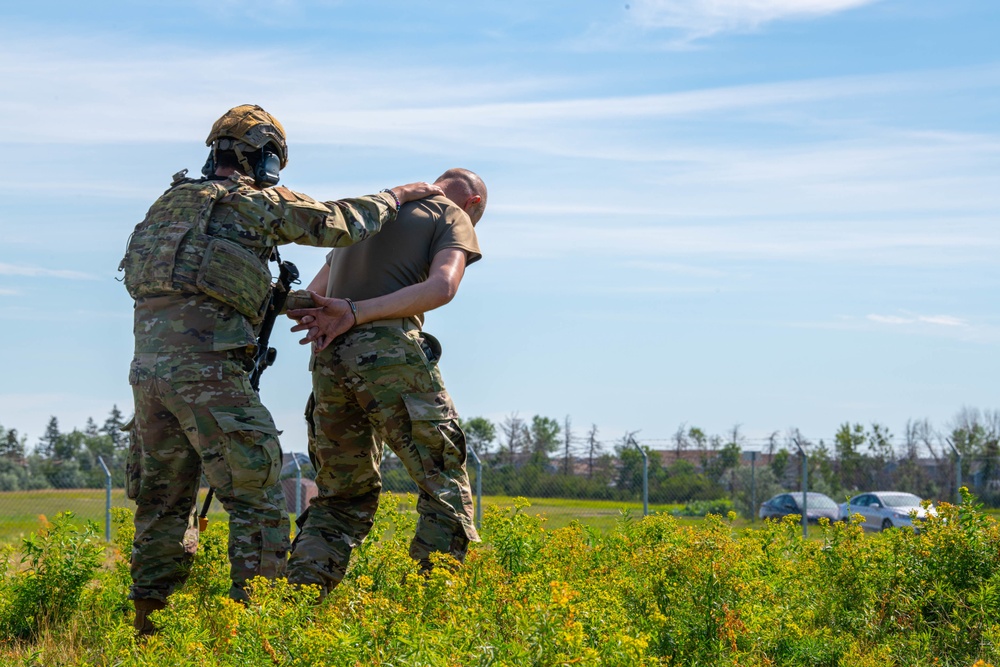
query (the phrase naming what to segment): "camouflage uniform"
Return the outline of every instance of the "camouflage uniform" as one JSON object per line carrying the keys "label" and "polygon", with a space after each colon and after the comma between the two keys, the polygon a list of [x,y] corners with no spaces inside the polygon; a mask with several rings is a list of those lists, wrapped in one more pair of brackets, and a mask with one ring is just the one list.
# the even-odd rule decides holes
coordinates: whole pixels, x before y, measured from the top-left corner
{"label": "camouflage uniform", "polygon": [[437,364],[441,347],[435,338],[418,330],[408,319],[361,324],[342,336],[315,357],[313,388],[306,410],[309,433],[309,453],[317,473],[318,495],[298,521],[299,527],[289,562],[289,581],[316,584],[326,593],[344,577],[352,549],[363,541],[372,527],[381,488],[379,468],[384,441],[395,453],[419,488],[417,529],[410,548],[410,555],[428,569],[430,552],[445,552],[463,561],[470,541],[480,541],[473,520],[473,502],[466,466],[466,438],[459,425],[457,412],[444,386]]}
{"label": "camouflage uniform", "polygon": [[[319,202],[282,187],[255,189],[252,180],[237,174],[229,178],[193,181],[181,177],[153,206],[132,237],[125,260],[126,284],[135,297],[135,354],[129,376],[135,399],[135,432],[129,467],[129,494],[137,503],[131,568],[133,600],[161,601],[185,580],[191,556],[183,541],[203,471],[230,517],[231,597],[244,599],[244,582],[256,575],[271,577],[283,575],[289,543],[289,524],[278,480],[282,459],[277,430],[270,415],[249,384],[247,366],[255,347],[255,296],[238,308],[211,295],[217,291],[237,299],[259,289],[251,263],[214,285],[197,271],[204,256],[192,249],[199,238],[241,248],[255,256],[264,272],[273,247],[290,242],[329,247],[348,245],[377,231],[397,213],[391,194],[334,202]],[[201,218],[200,238],[183,231],[191,216]],[[148,279],[136,281],[136,275],[160,275],[162,291]],[[200,285],[192,286],[195,273]]]}

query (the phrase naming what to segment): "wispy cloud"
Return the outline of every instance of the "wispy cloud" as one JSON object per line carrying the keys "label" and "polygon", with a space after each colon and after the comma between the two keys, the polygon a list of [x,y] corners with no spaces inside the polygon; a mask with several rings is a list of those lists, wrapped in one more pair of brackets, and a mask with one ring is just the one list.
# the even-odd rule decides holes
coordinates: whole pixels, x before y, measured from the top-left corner
{"label": "wispy cloud", "polygon": [[624,266],[630,269],[653,272],[675,274],[706,278],[719,278],[726,277],[727,273],[721,270],[714,268],[690,265],[681,263],[649,260],[637,260],[635,261],[624,262]]}
{"label": "wispy cloud", "polygon": [[651,30],[660,29],[678,31],[687,39],[696,39],[723,32],[745,32],[754,30],[769,22],[786,19],[813,19],[870,4],[878,0],[633,0],[630,4],[632,21],[643,28]]}
{"label": "wispy cloud", "polygon": [[957,327],[968,328],[971,324],[960,318],[947,315],[934,315],[930,316],[922,315],[890,315],[868,314],[865,319],[879,324],[894,325],[898,326],[920,324],[949,327]]}
{"label": "wispy cloud", "polygon": [[[293,143],[330,143],[433,150],[441,143],[471,147],[505,147],[545,152],[549,147],[588,146],[611,157],[622,148],[580,134],[579,127],[609,138],[604,121],[693,118],[703,122],[706,115],[744,113],[769,109],[786,110],[823,102],[997,85],[1000,68],[973,68],[741,85],[640,95],[591,96],[552,93],[587,87],[587,78],[534,77],[483,71],[459,87],[451,82],[465,78],[459,64],[445,68],[343,64],[304,50],[193,53],[164,44],[117,44],[117,50],[128,50],[129,59],[104,56],[107,50],[79,37],[0,36],[0,69],[6,93],[0,100],[0,117],[20,131],[9,142],[81,143],[185,141],[205,135],[205,127],[233,102],[233,90],[259,90],[258,101],[283,120]],[[769,7],[844,5],[848,0],[757,1],[769,8],[750,12],[771,15],[778,10]],[[227,69],[228,85],[221,91],[212,77],[191,79],[188,72]],[[398,90],[390,81],[419,81],[421,85],[407,88],[406,106],[400,106]],[[63,122],[64,106],[58,99],[73,99],[74,123]],[[662,126],[655,134],[675,140]]]}
{"label": "wispy cloud", "polygon": [[5,288],[0,288],[0,296],[9,296],[18,295],[21,293],[17,290]]}
{"label": "wispy cloud", "polygon": [[45,277],[78,280],[97,280],[97,277],[87,273],[71,270],[55,269],[33,266],[25,266],[9,264],[0,262],[0,275],[31,277]]}
{"label": "wispy cloud", "polygon": [[876,230],[869,222],[833,219],[804,221],[762,220],[746,223],[719,222],[699,225],[666,223],[640,225],[623,223],[610,225],[592,221],[550,219],[544,224],[521,222],[504,224],[503,232],[490,236],[491,256],[524,257],[526,247],[543,257],[581,256],[630,258],[634,261],[683,265],[686,258],[714,259],[843,262],[855,264],[935,266],[957,262],[967,266],[976,263],[992,263],[1000,246],[1000,235],[985,223],[960,231],[946,220],[930,220],[891,224],[884,221]]}
{"label": "wispy cloud", "polygon": [[842,316],[831,320],[804,322],[790,322],[789,326],[798,328],[866,332],[910,336],[923,336],[937,338],[945,338],[959,341],[991,345],[1000,342],[1000,325],[983,318],[967,318],[950,315],[924,315],[907,311],[895,313],[880,314],[875,313],[864,316]]}

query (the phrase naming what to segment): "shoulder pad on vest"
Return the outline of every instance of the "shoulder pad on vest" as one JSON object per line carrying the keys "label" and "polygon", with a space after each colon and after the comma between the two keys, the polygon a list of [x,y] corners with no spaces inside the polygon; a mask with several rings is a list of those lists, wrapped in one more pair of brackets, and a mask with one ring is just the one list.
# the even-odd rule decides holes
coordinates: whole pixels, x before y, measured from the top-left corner
{"label": "shoulder pad on vest", "polygon": [[293,203],[302,202],[311,204],[316,202],[316,200],[308,196],[291,190],[282,186],[272,187],[264,191],[272,193],[278,198],[283,201]]}

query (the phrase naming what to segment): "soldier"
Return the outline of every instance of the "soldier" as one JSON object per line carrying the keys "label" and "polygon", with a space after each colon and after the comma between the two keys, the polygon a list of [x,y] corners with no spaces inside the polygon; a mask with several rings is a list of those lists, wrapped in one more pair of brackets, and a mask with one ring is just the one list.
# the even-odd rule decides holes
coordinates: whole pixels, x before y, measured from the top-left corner
{"label": "soldier", "polygon": [[437,364],[442,352],[437,339],[421,330],[425,312],[448,303],[455,295],[467,265],[481,258],[474,227],[485,210],[487,194],[483,181],[471,171],[452,168],[435,181],[445,193],[402,206],[397,224],[366,243],[331,252],[328,261],[309,286],[312,307],[291,309],[288,314],[299,321],[292,331],[309,330],[302,342],[314,342],[313,391],[306,408],[310,455],[317,468],[318,496],[298,520],[299,528],[289,561],[289,582],[319,585],[323,596],[342,580],[353,548],[364,540],[372,526],[381,488],[379,469],[383,441],[397,455],[419,488],[418,523],[409,554],[427,571],[431,552],[444,552],[463,562],[470,541],[480,541],[473,520],[473,501],[466,466],[466,438],[459,425],[458,414],[444,386]]}
{"label": "soldier", "polygon": [[261,322],[271,287],[268,259],[276,256],[276,246],[291,243],[330,247],[346,246],[375,234],[396,218],[401,202],[439,192],[441,188],[418,182],[356,199],[320,202],[275,184],[288,159],[285,133],[279,121],[258,106],[244,105],[231,109],[214,124],[205,144],[212,148],[199,180],[185,178],[186,170],[176,174],[170,187],[153,205],[131,236],[121,265],[125,284],[134,301],[135,352],[129,376],[135,399],[134,435],[129,467],[129,497],[136,501],[135,532],[131,562],[136,629],[141,635],[155,631],[148,614],[164,607],[167,596],[186,579],[192,555],[182,542],[203,472],[229,516],[230,597],[246,600],[245,583],[254,576],[277,577],[284,573],[289,545],[289,524],[278,480],[283,459],[274,421],[249,383],[248,370],[255,348],[255,326]]}

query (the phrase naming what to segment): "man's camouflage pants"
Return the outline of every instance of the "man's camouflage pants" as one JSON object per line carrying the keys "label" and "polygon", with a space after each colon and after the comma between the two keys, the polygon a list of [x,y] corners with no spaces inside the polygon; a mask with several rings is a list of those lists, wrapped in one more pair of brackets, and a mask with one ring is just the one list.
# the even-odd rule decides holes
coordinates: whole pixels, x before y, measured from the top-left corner
{"label": "man's camouflage pants", "polygon": [[309,453],[317,472],[318,496],[299,520],[300,530],[293,543],[289,566],[289,580],[297,584],[318,584],[325,593],[342,581],[353,548],[362,542],[372,527],[382,485],[379,471],[383,441],[398,457],[419,489],[417,526],[409,554],[428,569],[430,552],[446,552],[462,562],[470,541],[480,541],[473,522],[473,502],[466,466],[466,442],[453,403],[445,390],[437,364],[441,346],[433,337],[411,328],[377,323],[360,326],[344,334],[314,358],[313,391],[306,409],[309,434]]}
{"label": "man's camouflage pants", "polygon": [[130,373],[135,402],[133,441],[128,464],[128,494],[136,501],[135,532],[131,562],[132,598],[162,600],[186,579],[193,553],[183,543],[203,472],[229,516],[229,554],[232,581],[231,598],[245,599],[244,582],[255,576],[276,577],[284,574],[289,543],[290,526],[279,481],[282,457],[274,422],[251,386],[240,354],[223,352],[191,354],[136,354]]}

